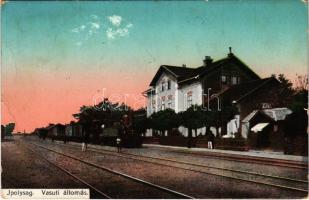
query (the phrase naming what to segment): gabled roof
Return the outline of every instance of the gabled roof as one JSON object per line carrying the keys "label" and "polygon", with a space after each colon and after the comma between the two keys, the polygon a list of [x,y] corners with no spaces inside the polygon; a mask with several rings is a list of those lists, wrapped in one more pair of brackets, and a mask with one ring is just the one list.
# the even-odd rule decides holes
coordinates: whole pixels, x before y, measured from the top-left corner
{"label": "gabled roof", "polygon": [[216,61],[205,67],[203,66],[197,68],[197,73],[198,73],[200,77],[202,77],[210,73],[210,72],[223,66],[230,63],[238,64],[238,65],[242,66],[243,71],[244,70],[255,79],[261,79],[253,70],[236,56],[232,53],[229,53],[228,56],[222,59]]}
{"label": "gabled roof", "polygon": [[268,121],[263,121],[265,122],[269,122],[274,121],[274,119],[264,113],[263,110],[255,110],[253,111],[242,120],[242,123],[250,122],[255,118],[258,116],[262,116]]}
{"label": "gabled roof", "polygon": [[163,72],[170,74],[175,77],[178,81],[184,79],[184,78],[192,76],[195,72],[196,69],[195,68],[191,68],[176,66],[165,65],[161,65],[159,69],[156,74],[152,80],[150,84],[150,86],[154,86],[156,82],[159,78]]}
{"label": "gabled roof", "polygon": [[192,68],[182,67],[176,66],[162,65],[162,67],[163,67],[169,71],[173,74],[177,76],[175,77],[184,77],[189,76],[194,74],[196,69]]}
{"label": "gabled roof", "polygon": [[249,122],[259,114],[264,116],[265,117],[270,121],[278,121],[285,120],[286,116],[292,113],[293,112],[289,109],[285,107],[280,108],[267,109],[261,110],[255,110],[253,111],[242,120],[243,123],[248,122]]}
{"label": "gabled roof", "polygon": [[260,79],[260,77],[253,71],[243,62],[237,57],[232,53],[231,52],[228,56],[222,59],[215,61],[211,63],[206,66],[202,66],[195,68],[191,68],[179,66],[161,65],[159,69],[156,74],[152,80],[150,84],[150,86],[154,86],[157,81],[163,72],[165,72],[175,77],[179,83],[183,84],[184,83],[188,81],[197,80],[203,77],[213,71],[229,63],[233,63],[236,64],[241,65],[243,70],[244,70],[255,79]]}
{"label": "gabled roof", "polygon": [[268,85],[270,83],[280,84],[280,83],[277,79],[273,77],[268,77],[270,78],[266,78],[258,80],[251,81],[244,83],[232,86],[228,89],[224,91],[220,94],[219,95],[223,97],[228,97],[228,98],[236,101],[237,102],[241,101],[255,92],[259,89],[263,87]]}

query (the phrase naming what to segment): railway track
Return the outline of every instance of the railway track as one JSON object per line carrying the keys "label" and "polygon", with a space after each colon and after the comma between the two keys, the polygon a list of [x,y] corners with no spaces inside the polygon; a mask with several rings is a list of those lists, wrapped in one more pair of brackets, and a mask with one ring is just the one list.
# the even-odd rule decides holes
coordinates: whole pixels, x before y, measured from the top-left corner
{"label": "railway track", "polygon": [[75,175],[62,167],[58,165],[53,162],[50,161],[43,156],[32,149],[24,145],[23,146],[23,147],[30,151],[35,155],[46,162],[55,167],[66,174],[67,174],[85,185],[87,187],[89,187],[90,191],[91,191],[97,194],[94,196],[101,198],[111,199],[111,197],[110,196],[106,194],[102,191],[89,183],[83,179],[80,178]]}
{"label": "railway track", "polygon": [[[120,157],[130,159],[151,163],[159,165],[172,167],[189,171],[201,173],[214,175],[228,178],[233,179],[255,183],[279,188],[284,189],[292,190],[304,193],[308,193],[308,181],[306,180],[296,179],[285,177],[271,175],[260,173],[246,171],[226,168],[222,167],[216,167],[203,164],[200,164],[164,158],[150,156],[138,155],[130,153],[116,153],[116,151],[99,149],[91,147],[92,148],[88,148],[88,152],[89,151],[102,154],[108,154],[112,156]],[[225,171],[233,173],[233,176],[229,175],[225,175],[220,172]],[[79,147],[72,145],[69,147],[79,148]],[[205,169],[209,169],[213,171],[205,171]],[[61,144],[57,144],[63,146],[68,146]],[[176,163],[179,166],[175,166]]]}
{"label": "railway track", "polygon": [[[107,172],[111,174],[116,175],[135,182],[144,186],[147,186],[161,192],[167,193],[169,198],[193,199],[194,197],[190,196],[174,190],[155,184],[123,173],[111,169],[94,163],[83,160],[74,156],[63,153],[34,143],[30,143],[30,144],[45,150],[64,157],[67,158],[77,161],[91,167]],[[83,180],[70,172],[62,167],[61,167],[50,161],[40,154],[35,151],[29,147],[25,147],[27,148],[43,159],[60,169],[75,178],[82,182],[86,185],[106,198],[112,198],[107,194],[103,192],[96,187],[95,187],[84,180]]]}

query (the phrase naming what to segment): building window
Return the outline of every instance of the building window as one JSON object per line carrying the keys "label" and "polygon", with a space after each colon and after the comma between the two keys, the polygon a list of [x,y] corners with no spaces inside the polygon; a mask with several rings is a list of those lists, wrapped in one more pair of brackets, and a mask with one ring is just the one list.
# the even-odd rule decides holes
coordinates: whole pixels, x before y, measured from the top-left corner
{"label": "building window", "polygon": [[168,102],[167,107],[171,109],[172,109],[172,103],[173,97],[174,96],[170,95],[168,97]]}
{"label": "building window", "polygon": [[154,99],[152,102],[152,107],[153,111],[155,111],[156,105],[156,101]]}
{"label": "building window", "polygon": [[232,85],[234,85],[238,84],[238,79],[239,81],[238,77],[233,76],[231,80]]}
{"label": "building window", "polygon": [[170,90],[171,88],[171,81],[169,79],[167,82],[167,89]]}
{"label": "building window", "polygon": [[191,91],[187,93],[187,108],[190,108],[193,104],[192,91]]}
{"label": "building window", "polygon": [[165,88],[164,89],[165,83],[166,82],[162,82],[161,85],[161,92],[163,92]]}
{"label": "building window", "polygon": [[165,110],[165,102],[162,102],[161,106],[161,110]]}
{"label": "building window", "polygon": [[227,77],[224,75],[222,75],[221,78],[221,82],[225,84],[227,83]]}
{"label": "building window", "polygon": [[164,110],[165,108],[165,97],[164,95],[161,99],[161,110]]}
{"label": "building window", "polygon": [[189,109],[192,105],[192,96],[188,96],[187,101],[187,106]]}
{"label": "building window", "polygon": [[226,76],[226,82],[227,84],[231,84],[231,76]]}
{"label": "building window", "polygon": [[172,101],[168,101],[168,105],[167,105],[169,109],[172,109]]}

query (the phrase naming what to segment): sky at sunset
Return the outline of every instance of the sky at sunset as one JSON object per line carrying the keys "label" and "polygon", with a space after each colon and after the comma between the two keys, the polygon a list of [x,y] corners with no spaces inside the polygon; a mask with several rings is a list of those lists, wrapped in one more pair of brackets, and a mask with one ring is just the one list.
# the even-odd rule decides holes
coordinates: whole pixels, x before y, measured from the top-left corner
{"label": "sky at sunset", "polygon": [[1,80],[1,109],[2,125],[12,121],[16,123],[15,131],[31,131],[35,128],[45,126],[51,123],[68,123],[73,119],[72,114],[78,112],[80,106],[93,104],[94,100],[99,100],[103,97],[109,97],[113,101],[125,101],[131,106],[137,108],[143,105],[144,100],[140,93],[146,90],[158,67],[163,64],[176,65],[185,64],[189,67],[201,66],[203,58],[208,55],[216,60],[225,57],[228,52],[228,47],[232,46],[234,53],[263,78],[273,74],[284,73],[291,79],[295,78],[295,74],[305,74],[307,70],[307,4],[300,0],[236,1],[208,1],[173,1],[169,2],[157,1],[120,1],[112,2],[88,1],[66,1],[18,2],[10,1],[1,6],[1,33],[2,37]]}

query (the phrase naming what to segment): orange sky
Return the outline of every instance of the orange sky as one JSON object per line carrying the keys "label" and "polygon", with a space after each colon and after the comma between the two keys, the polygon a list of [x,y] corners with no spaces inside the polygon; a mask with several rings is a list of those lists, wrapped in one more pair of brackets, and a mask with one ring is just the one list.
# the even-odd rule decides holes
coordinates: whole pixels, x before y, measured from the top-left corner
{"label": "orange sky", "polygon": [[[85,105],[93,105],[94,101],[99,101],[108,96],[110,100],[114,102],[125,102],[132,107],[137,108],[144,106],[145,100],[141,94],[148,86],[150,76],[136,72],[132,74],[128,73],[111,73],[107,76],[100,74],[92,73],[80,75],[72,73],[69,77],[60,73],[53,74],[53,76],[41,74],[29,75],[25,74],[6,77],[3,81],[2,93],[3,101],[1,105],[2,109],[2,123],[16,122],[16,126],[15,131],[30,131],[37,127],[48,125],[48,122],[53,123],[68,123],[73,119],[72,114],[78,112],[80,106]],[[78,76],[83,77],[84,80],[78,78]]]}

